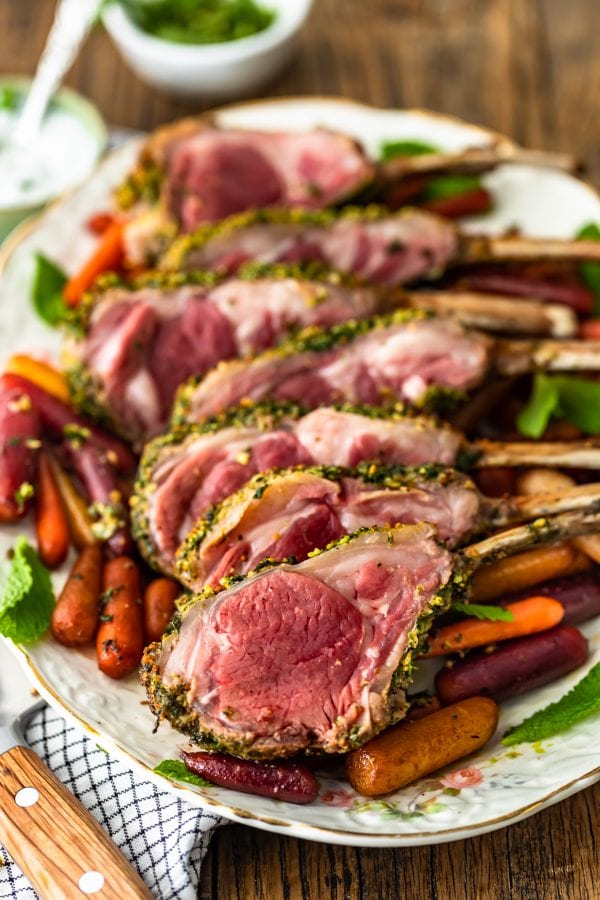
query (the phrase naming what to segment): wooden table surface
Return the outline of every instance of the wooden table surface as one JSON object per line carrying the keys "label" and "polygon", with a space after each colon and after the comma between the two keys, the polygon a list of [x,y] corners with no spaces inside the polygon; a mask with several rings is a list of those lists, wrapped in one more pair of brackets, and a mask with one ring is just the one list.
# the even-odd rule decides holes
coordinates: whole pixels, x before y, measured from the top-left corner
{"label": "wooden table surface", "polygon": [[[457,115],[506,133],[525,145],[574,152],[588,164],[589,178],[600,183],[599,101],[600,97],[600,4],[595,0],[528,0],[317,0],[294,64],[263,95],[320,94],[344,95],[382,106],[406,107],[419,106]],[[600,844],[593,835],[600,833],[600,784],[521,823],[486,836],[450,844],[412,849],[383,850],[344,848],[295,840],[235,825],[223,829],[214,838],[202,871],[201,896],[204,900],[327,898],[339,900],[401,897],[405,900],[441,898],[548,900],[599,898]],[[122,63],[105,34],[95,31],[69,77],[69,83],[92,98],[110,124],[145,129],[200,109],[199,103],[182,102],[147,88]],[[0,0],[1,58],[3,72],[31,73],[43,43],[54,5],[53,0]]]}

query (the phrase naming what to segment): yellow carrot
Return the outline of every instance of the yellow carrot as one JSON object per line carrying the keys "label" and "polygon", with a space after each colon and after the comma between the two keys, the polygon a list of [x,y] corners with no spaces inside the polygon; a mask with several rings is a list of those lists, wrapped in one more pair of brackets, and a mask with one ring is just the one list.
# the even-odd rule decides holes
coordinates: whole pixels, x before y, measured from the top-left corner
{"label": "yellow carrot", "polygon": [[65,376],[57,369],[46,363],[24,354],[19,354],[11,356],[6,366],[6,373],[18,375],[30,381],[64,402],[69,402],[69,390]]}
{"label": "yellow carrot", "polygon": [[69,477],[58,463],[55,458],[49,455],[48,460],[53,476],[62,499],[69,524],[69,528],[72,540],[76,547],[80,550],[97,542],[92,530],[92,522],[88,512],[87,505]]}
{"label": "yellow carrot", "polygon": [[549,629],[558,624],[564,616],[564,607],[555,599],[542,596],[535,596],[506,605],[505,609],[513,615],[512,621],[489,621],[476,618],[467,618],[441,628],[433,635],[428,638],[428,652],[422,655],[426,658],[439,656],[483,646],[514,638],[521,637]]}
{"label": "yellow carrot", "polygon": [[485,565],[474,574],[471,586],[471,597],[473,601],[483,601],[528,589],[539,583],[564,575],[571,571],[577,557],[577,552],[567,542],[549,547],[540,547]]}

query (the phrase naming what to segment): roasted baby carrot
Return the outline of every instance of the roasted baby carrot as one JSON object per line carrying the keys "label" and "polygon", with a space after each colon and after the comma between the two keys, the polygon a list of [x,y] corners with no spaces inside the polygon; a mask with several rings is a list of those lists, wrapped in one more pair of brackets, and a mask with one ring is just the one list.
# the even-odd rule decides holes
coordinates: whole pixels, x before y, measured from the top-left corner
{"label": "roasted baby carrot", "polygon": [[473,618],[467,618],[443,627],[428,638],[428,650],[423,656],[428,658],[493,644],[502,641],[543,631],[557,625],[564,616],[564,607],[557,601],[550,597],[534,596],[505,606],[506,611],[512,613],[513,617],[511,621],[490,621]]}
{"label": "roasted baby carrot", "polygon": [[585,340],[600,340],[600,318],[592,318],[594,319],[589,319],[581,323],[580,327],[579,336]]}
{"label": "roasted baby carrot", "polygon": [[547,547],[541,547],[482,566],[473,577],[471,585],[471,600],[476,601],[483,601],[515,592],[525,590],[551,578],[559,577],[571,570],[577,558],[577,553],[571,545],[566,543]]}
{"label": "roasted baby carrot", "polygon": [[43,451],[39,458],[38,489],[36,495],[36,533],[38,552],[44,564],[51,569],[56,568],[62,564],[66,557],[69,549],[70,537],[69,525],[61,496],[49,462],[48,456]]}
{"label": "roasted baby carrot", "polygon": [[106,563],[103,574],[103,589],[100,622],[96,640],[97,657],[100,670],[110,677],[117,679],[124,677],[135,671],[140,661],[144,647],[144,640],[140,574],[137,566],[130,557],[120,556]]}
{"label": "roasted baby carrot", "polygon": [[444,704],[451,704],[476,695],[490,696],[498,702],[524,693],[549,683],[583,664],[588,657],[589,651],[586,639],[577,628],[561,625],[555,628],[500,644],[492,653],[481,650],[473,654],[469,653],[463,661],[452,661],[451,666],[442,668],[436,675],[435,684],[438,695]]}
{"label": "roasted baby carrot", "polygon": [[121,555],[131,551],[132,541],[128,526],[127,508],[114,469],[110,464],[105,453],[89,442],[81,442],[76,438],[72,440],[68,439],[63,444],[69,459],[87,494],[91,505],[89,510],[95,518],[92,525],[92,533],[100,540],[106,542],[115,555]]}
{"label": "roasted baby carrot", "polygon": [[490,192],[483,188],[478,188],[448,197],[427,201],[422,204],[425,209],[447,218],[453,218],[487,212],[492,208],[493,202]]}
{"label": "roasted baby carrot", "polygon": [[81,437],[85,436],[92,443],[107,453],[121,473],[131,473],[136,467],[136,459],[125,442],[95,424],[91,420],[77,414],[73,408],[28,379],[12,373],[5,373],[2,377],[2,386],[9,390],[13,389],[30,400],[32,407],[37,410],[43,427],[55,437],[62,439],[66,434],[75,432]]}
{"label": "roasted baby carrot", "polygon": [[149,583],[144,593],[143,602],[144,624],[145,634],[147,643],[160,640],[175,610],[175,600],[181,593],[181,588],[176,582],[168,578],[157,578]]}
{"label": "roasted baby carrot", "polygon": [[29,397],[10,381],[12,377],[5,374],[0,377],[0,522],[15,522],[26,514],[36,490],[40,442],[40,422],[37,410]]}
{"label": "roasted baby carrot", "polygon": [[74,564],[53,612],[51,622],[51,631],[56,640],[66,646],[78,646],[90,643],[93,639],[97,629],[99,620],[99,604],[102,585],[102,553],[99,545],[92,545],[84,549]]}
{"label": "roasted baby carrot", "polygon": [[88,258],[80,270],[68,280],[63,290],[63,296],[69,306],[77,306],[83,295],[94,283],[98,276],[106,272],[119,270],[123,261],[124,253],[123,237],[124,231],[123,221],[113,221],[101,235],[92,255]]}
{"label": "roasted baby carrot", "polygon": [[6,365],[6,373],[18,375],[37,385],[50,394],[66,403],[69,403],[69,390],[65,376],[57,369],[46,363],[23,354],[19,354],[11,356]]}
{"label": "roasted baby carrot", "polygon": [[48,455],[47,460],[62,500],[67,518],[72,542],[78,550],[82,549],[97,542],[92,530],[92,521],[85,502],[69,477],[52,455]]}
{"label": "roasted baby carrot", "polygon": [[361,748],[350,753],[346,761],[346,774],[353,788],[364,796],[377,796],[389,793],[464,757],[485,745],[495,732],[498,720],[498,707],[494,701],[485,697],[473,697],[416,720],[401,723],[387,730]]}

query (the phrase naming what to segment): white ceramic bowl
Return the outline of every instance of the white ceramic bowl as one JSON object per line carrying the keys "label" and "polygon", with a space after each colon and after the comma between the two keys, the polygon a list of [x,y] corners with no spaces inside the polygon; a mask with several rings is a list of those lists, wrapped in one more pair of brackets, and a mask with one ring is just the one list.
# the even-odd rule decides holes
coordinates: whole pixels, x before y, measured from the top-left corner
{"label": "white ceramic bowl", "polygon": [[[53,103],[80,120],[93,140],[94,152],[90,154],[87,169],[80,169],[78,174],[67,171],[63,180],[64,191],[74,187],[76,183],[89,175],[95,167],[98,159],[106,147],[108,136],[105,125],[96,107],[84,97],[71,89],[64,87],[56,93]],[[55,199],[61,191],[52,187],[51,182],[46,194],[11,205],[0,205],[0,243],[9,232],[24,219],[41,210],[45,204]],[[30,90],[31,79],[19,76],[3,75],[0,78],[0,88],[10,88],[24,95]]]}
{"label": "white ceramic bowl", "polygon": [[312,6],[312,0],[261,0],[262,4],[276,13],[275,21],[264,31],[238,40],[215,44],[199,45],[182,44],[155,38],[135,26],[118,3],[109,5],[103,16],[104,24],[124,59],[140,77],[155,86],[177,94],[219,100],[249,95],[276,74],[291,57],[298,34]]}

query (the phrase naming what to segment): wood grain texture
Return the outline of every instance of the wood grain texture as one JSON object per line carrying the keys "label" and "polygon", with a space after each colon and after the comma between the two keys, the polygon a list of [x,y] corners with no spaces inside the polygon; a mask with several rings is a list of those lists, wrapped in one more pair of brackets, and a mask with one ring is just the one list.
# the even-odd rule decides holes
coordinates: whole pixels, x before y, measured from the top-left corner
{"label": "wood grain texture", "polygon": [[[455,115],[506,133],[524,145],[574,153],[587,163],[589,177],[600,184],[600,148],[598,114],[600,95],[600,56],[597,43],[600,26],[600,3],[593,0],[372,0],[317,0],[295,61],[278,81],[264,89],[263,95],[338,94],[382,106],[420,106]],[[217,832],[202,870],[202,900],[322,900],[345,900],[400,897],[404,900],[499,900],[593,900],[599,896],[600,848],[593,835],[600,833],[600,785],[514,826],[483,837],[446,845],[400,850],[374,850],[333,847],[277,836],[235,825]],[[67,81],[93,99],[111,124],[147,129],[176,117],[203,110],[201,103],[179,101],[146,87],[127,70],[104,33],[95,31]],[[2,69],[6,72],[31,72],[44,41],[55,3],[51,0],[0,0],[0,33],[2,37]]]}
{"label": "wood grain texture", "polygon": [[[104,886],[93,894],[99,900],[152,900],[152,896],[141,879],[98,823],[29,748],[18,746],[0,755],[0,839],[40,895],[47,900],[65,900],[84,895],[79,888],[80,878],[88,872],[99,872],[104,878]],[[22,806],[15,801],[23,788],[36,789],[39,797],[32,805]]]}

